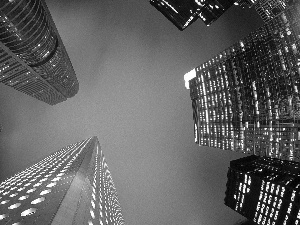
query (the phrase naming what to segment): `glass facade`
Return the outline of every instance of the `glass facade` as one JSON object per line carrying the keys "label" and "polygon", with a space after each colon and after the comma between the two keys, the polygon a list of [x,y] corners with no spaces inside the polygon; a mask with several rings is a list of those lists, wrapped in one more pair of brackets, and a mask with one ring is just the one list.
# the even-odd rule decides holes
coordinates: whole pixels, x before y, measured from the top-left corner
{"label": "glass facade", "polygon": [[234,4],[234,0],[188,0],[184,1],[176,0],[150,0],[150,4],[154,6],[158,10],[174,24],[179,30],[183,30],[186,28],[199,18],[207,25],[209,25],[219,18],[228,8]]}
{"label": "glass facade", "polygon": [[255,8],[258,14],[260,15],[264,22],[267,22],[273,19],[288,7],[289,4],[293,4],[291,0],[260,0],[255,4]]}
{"label": "glass facade", "polygon": [[225,204],[226,205],[242,215],[260,225],[285,225],[289,224],[294,225],[299,224],[300,220],[300,184],[299,171],[300,173],[299,163],[265,157],[250,156],[236,160],[230,162],[230,166],[227,177],[228,177]]}
{"label": "glass facade", "polygon": [[[16,58],[30,68],[31,72],[35,72],[58,92],[63,96],[60,100],[72,97],[78,92],[79,85],[71,63],[48,10],[44,2],[39,0],[23,0],[17,1],[5,0],[0,2],[0,41],[6,48],[1,49],[5,51],[11,51],[9,55],[14,54]],[[47,95],[51,98],[52,93],[48,93],[45,89],[43,95]],[[52,101],[52,104],[55,104],[59,102]]]}
{"label": "glass facade", "polygon": [[246,7],[250,8],[259,0],[239,0],[234,4],[238,5],[243,8],[247,8]]}
{"label": "glass facade", "polygon": [[294,3],[295,0],[238,0],[237,3],[239,5],[243,8],[247,7],[250,8],[253,6],[264,22],[268,22],[273,19],[277,16],[287,8]]}
{"label": "glass facade", "polygon": [[59,92],[51,85],[31,68],[24,63],[21,63],[17,57],[13,54],[9,54],[9,50],[5,51],[0,47],[0,82],[15,89],[28,95],[34,97],[51,105],[53,105],[66,100],[67,98]]}
{"label": "glass facade", "polygon": [[152,5],[159,11],[175,25],[179,30],[183,30],[193,23],[194,21],[198,19],[198,16],[199,6],[196,2],[198,1],[191,0],[183,1],[185,2],[178,0],[150,0],[150,4]]}
{"label": "glass facade", "polygon": [[[96,137],[94,137],[65,147],[0,183],[0,224],[82,224],[121,225],[125,223],[122,214],[115,186],[99,143]],[[64,220],[60,220],[62,216]]]}
{"label": "glass facade", "polygon": [[196,144],[247,153],[295,161],[299,161],[300,153],[299,149],[300,139],[300,101],[299,97],[300,79],[300,55],[299,51],[300,27],[298,20],[300,13],[298,2],[274,19],[246,37],[220,53],[216,56],[194,69],[197,75],[189,81],[190,95],[193,103],[194,121],[196,129],[195,136]]}
{"label": "glass facade", "polygon": [[208,26],[210,25],[215,21],[228,9],[234,4],[235,0],[204,0],[200,9],[199,16],[202,21]]}

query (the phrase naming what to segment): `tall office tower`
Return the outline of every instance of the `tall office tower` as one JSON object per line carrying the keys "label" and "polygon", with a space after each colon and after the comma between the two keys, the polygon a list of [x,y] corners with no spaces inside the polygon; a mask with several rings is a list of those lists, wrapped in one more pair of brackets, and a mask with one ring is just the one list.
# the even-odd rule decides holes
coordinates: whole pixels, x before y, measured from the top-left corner
{"label": "tall office tower", "polygon": [[37,225],[79,225],[86,224],[91,225],[95,224],[102,225],[121,225],[125,224],[121,211],[115,186],[99,143],[97,137],[93,137],[86,140],[73,144],[61,149],[6,180],[0,183],[0,224],[20,225],[24,224]]}
{"label": "tall office tower", "polygon": [[150,0],[150,4],[154,6],[158,10],[174,24],[178,29],[182,31],[194,22],[199,18],[207,25],[209,25],[219,18],[227,9],[233,5],[235,0],[188,0],[184,1],[176,0]]}
{"label": "tall office tower", "polygon": [[299,174],[300,170],[299,163],[282,160],[266,157],[260,157],[252,155],[247,157],[231,161],[227,177],[228,177],[227,186],[225,197],[225,205],[226,205],[242,215],[260,225],[296,225],[300,224],[300,179]]}
{"label": "tall office tower", "polygon": [[186,87],[190,89],[190,94],[192,102],[195,134],[195,142],[201,145],[252,154],[273,157],[281,159],[299,161],[300,155],[300,101],[299,97],[300,79],[300,25],[298,21],[300,14],[299,1],[271,21],[241,40],[185,75]]}
{"label": "tall office tower", "polygon": [[79,85],[73,68],[64,46],[44,0],[21,0],[17,1],[11,0],[2,0],[0,3],[0,82],[5,84],[51,105],[61,102],[75,95],[78,91]]}

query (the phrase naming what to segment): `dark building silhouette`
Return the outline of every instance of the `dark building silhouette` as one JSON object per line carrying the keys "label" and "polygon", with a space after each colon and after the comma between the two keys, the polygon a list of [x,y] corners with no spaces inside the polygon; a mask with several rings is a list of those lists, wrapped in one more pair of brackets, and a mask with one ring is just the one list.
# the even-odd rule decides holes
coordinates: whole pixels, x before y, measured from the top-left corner
{"label": "dark building silhouette", "polygon": [[212,24],[215,21],[228,9],[234,4],[235,0],[207,0],[205,1],[204,1],[203,5],[200,9],[199,18],[208,26]]}
{"label": "dark building silhouette", "polygon": [[158,10],[176,26],[179,30],[183,30],[193,23],[199,18],[207,25],[209,25],[219,18],[226,10],[234,4],[234,0],[187,0],[183,1],[179,0],[150,0],[150,4],[154,6]]}
{"label": "dark building silhouette", "polygon": [[300,15],[299,1],[271,21],[211,59],[197,67],[185,75],[186,87],[190,89],[190,94],[192,102],[195,134],[195,142],[202,145],[240,152],[289,160],[299,161],[300,153],[299,149],[300,139],[300,101],[299,97],[300,83],[300,47],[299,43],[300,35],[300,26],[298,22]]}
{"label": "dark building silhouette", "polygon": [[250,8],[259,0],[237,0],[235,4],[236,5],[238,5],[242,8]]}
{"label": "dark building silhouette", "polygon": [[0,183],[0,224],[7,224],[18,225],[22,224],[39,225],[49,224],[56,225],[80,225],[84,224],[93,225],[121,225],[125,224],[121,211],[115,186],[99,143],[97,137],[92,137],[61,149],[11,177]]}
{"label": "dark building silhouette", "polygon": [[298,225],[300,221],[300,207],[299,203],[300,197],[299,193],[300,189],[300,179],[299,174],[300,170],[298,162],[293,162],[267,157],[260,157],[252,155],[241,159],[231,161],[228,173],[227,190],[226,189],[225,205],[226,205],[242,215],[258,224],[271,225]]}
{"label": "dark building silhouette", "polygon": [[47,7],[43,0],[4,0],[0,2],[0,82],[5,84],[40,100],[52,105],[56,104],[74,96],[78,91],[79,85],[73,68],[71,62]]}

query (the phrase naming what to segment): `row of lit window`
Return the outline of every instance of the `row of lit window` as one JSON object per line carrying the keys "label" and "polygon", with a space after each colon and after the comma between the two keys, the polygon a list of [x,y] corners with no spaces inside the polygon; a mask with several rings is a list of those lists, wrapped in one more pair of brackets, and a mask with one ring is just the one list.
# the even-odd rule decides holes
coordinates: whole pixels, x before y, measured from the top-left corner
{"label": "row of lit window", "polygon": [[[35,178],[39,177],[40,175],[40,173],[39,172],[43,170],[42,174],[43,173],[45,173],[45,170],[43,169],[51,168],[51,167],[56,164],[51,163],[51,164],[48,162],[58,157],[59,155],[58,162],[62,156],[62,159],[66,154],[64,150],[59,152],[61,153],[60,154],[56,153],[47,157],[38,163],[19,173],[7,180],[2,183],[0,187],[5,186],[8,188],[12,188],[10,187],[13,186],[17,183],[22,180],[23,182],[28,180],[32,177],[35,176]],[[55,167],[54,171],[50,171],[50,173],[53,173],[56,169]],[[39,174],[36,176],[34,175]],[[27,177],[26,178],[26,179],[23,178]]]}
{"label": "row of lit window", "polygon": [[246,194],[250,192],[251,178],[248,174],[244,174],[244,183],[239,183],[238,191],[238,195],[235,194],[234,197],[236,200],[236,204],[235,209],[236,211],[240,211],[243,207],[245,195]]}
{"label": "row of lit window", "polygon": [[[101,151],[100,155],[103,157],[99,157],[102,159],[100,165],[99,172],[99,176],[102,174],[102,182],[104,185],[104,190],[103,190],[105,194],[103,197],[102,192],[102,188],[100,183],[99,188],[99,203],[100,211],[99,209],[100,216],[99,220],[101,225],[102,223],[103,225],[104,218],[106,222],[107,225],[109,219],[112,224],[115,220],[117,222],[116,217],[112,217],[112,213],[111,210],[115,207],[111,208],[112,204],[112,196],[110,192],[108,192],[112,190],[108,187],[108,183],[107,180],[110,179],[112,181],[110,173],[109,173],[105,159]],[[98,156],[95,161],[96,161],[94,168],[94,174],[93,191],[92,195],[93,199],[91,201],[92,207],[90,210],[91,217],[92,219],[87,223],[92,224],[93,224],[92,220],[95,219],[95,215],[93,209],[95,209],[95,204],[93,204],[96,199],[95,193],[96,191],[96,177],[98,169],[97,170],[98,162]],[[105,169],[106,173],[103,173],[102,172],[101,167]],[[105,209],[102,208],[102,203],[104,203],[104,207]],[[97,156],[98,154],[98,145],[97,147]],[[109,182],[111,183],[109,184],[113,183],[114,182]],[[103,178],[107,177],[107,179]]]}

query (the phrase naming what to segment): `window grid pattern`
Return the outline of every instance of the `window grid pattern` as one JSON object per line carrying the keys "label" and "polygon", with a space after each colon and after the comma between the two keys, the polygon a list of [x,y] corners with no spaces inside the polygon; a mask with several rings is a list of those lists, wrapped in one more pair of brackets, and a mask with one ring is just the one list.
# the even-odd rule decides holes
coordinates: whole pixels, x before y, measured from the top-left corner
{"label": "window grid pattern", "polygon": [[125,225],[115,186],[99,143],[96,137],[93,137],[68,146],[50,155],[31,166],[0,183],[0,224],[51,224],[69,189],[75,176],[78,178],[84,176],[82,186],[74,185],[79,189],[80,195],[77,199],[77,210],[74,210],[74,219],[72,224],[87,224],[91,225],[95,224],[106,225]]}
{"label": "window grid pattern", "polygon": [[52,87],[52,86],[33,71],[19,63],[16,59],[9,55],[3,50],[0,47],[0,82],[15,89],[28,95],[34,97],[51,105],[53,105],[66,100],[66,98],[62,94]]}
{"label": "window grid pattern", "polygon": [[79,167],[83,158],[84,154],[81,154],[85,149],[88,139],[66,147],[52,154],[40,161],[11,177],[0,183],[0,210],[2,218],[0,214],[0,223],[9,224],[19,223],[34,224],[39,224],[40,218],[51,220],[52,216],[56,213],[60,203]]}
{"label": "window grid pattern", "polygon": [[236,200],[235,211],[239,212],[243,209],[245,196],[246,195],[250,192],[251,178],[252,177],[244,173],[244,179],[239,183],[237,187],[236,192],[234,195],[234,199]]}
{"label": "window grid pattern", "polygon": [[273,19],[279,14],[283,11],[285,10],[288,5],[288,0],[260,0],[255,4],[255,8],[258,14],[260,15],[264,22],[268,22]]}
{"label": "window grid pattern", "polygon": [[230,162],[230,167],[228,173],[228,177],[225,201],[226,205],[249,219],[260,225],[278,225],[299,224],[300,216],[300,175],[299,177],[300,168],[297,162],[294,162],[266,157],[251,156],[235,160]]}
{"label": "window grid pattern", "polygon": [[211,24],[221,16],[227,9],[233,5],[234,1],[230,0],[208,0],[198,1],[190,0],[183,3],[179,1],[173,0],[150,0],[150,4],[154,6],[158,10],[176,26],[179,30],[183,30],[189,26],[199,18],[207,25]]}
{"label": "window grid pattern", "polygon": [[87,173],[88,175],[86,180],[84,186],[73,222],[74,225],[84,224],[95,225],[93,224],[106,225],[123,225],[125,224],[120,205],[118,198],[117,192],[110,172],[106,161],[104,155],[98,142],[96,142],[89,168]]}
{"label": "window grid pattern", "polygon": [[259,200],[256,209],[255,216],[253,221],[259,224],[273,225],[278,224],[277,222],[282,205],[284,199],[283,199],[285,191],[285,187],[269,182],[262,181],[262,183],[260,191]]}
{"label": "window grid pattern", "polygon": [[297,19],[300,15],[300,3],[296,2],[292,6],[268,23],[208,61],[196,68],[196,77],[190,80],[190,92],[193,105],[194,123],[197,128],[195,132],[195,141],[199,144],[223,149],[264,156],[268,156],[293,161],[300,161],[299,147],[300,143],[300,100],[299,96],[300,80],[300,25]]}
{"label": "window grid pattern", "polygon": [[205,0],[207,1],[202,1],[203,3],[198,6],[200,6],[199,15],[200,19],[208,26],[212,24],[215,21],[228,9],[233,5],[235,1],[229,0],[223,1],[225,0]]}
{"label": "window grid pattern", "polygon": [[[48,9],[42,0],[25,0],[15,1],[5,0],[0,3],[1,14],[0,12],[0,41],[19,59],[40,75],[44,79],[44,83],[46,83],[55,89],[51,91],[47,90],[37,90],[38,94],[32,92],[31,95],[52,105],[60,102],[74,96],[78,91],[79,85],[72,65],[57,31]],[[20,80],[18,79],[9,82],[7,85],[13,86]],[[32,82],[29,79],[22,82]],[[30,84],[27,89],[32,89]],[[52,101],[51,97],[56,97]],[[35,82],[34,86],[39,85]],[[41,94],[44,96],[42,99]],[[51,101],[49,102],[49,97]]]}

